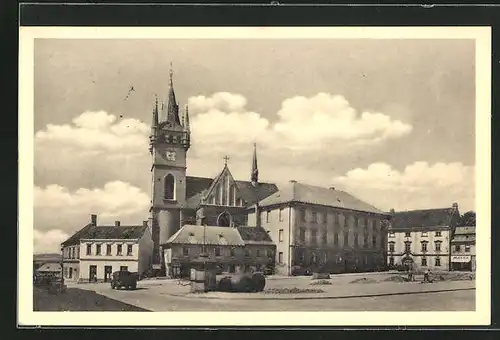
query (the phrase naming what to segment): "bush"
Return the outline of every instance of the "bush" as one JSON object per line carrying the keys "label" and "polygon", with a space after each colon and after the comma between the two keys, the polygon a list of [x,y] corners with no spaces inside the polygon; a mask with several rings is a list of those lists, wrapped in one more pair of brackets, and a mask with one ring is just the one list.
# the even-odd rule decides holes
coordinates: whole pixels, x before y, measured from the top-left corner
{"label": "bush", "polygon": [[315,280],[317,281],[313,281],[309,284],[312,285],[332,285],[332,283],[330,281],[326,280]]}
{"label": "bush", "polygon": [[227,276],[225,277],[224,277],[218,282],[217,286],[217,290],[223,292],[231,292],[232,290],[232,288],[231,277]]}
{"label": "bush", "polygon": [[260,292],[263,291],[266,283],[266,280],[264,274],[260,272],[257,272],[252,275],[252,279],[254,283],[254,288],[256,292]]}

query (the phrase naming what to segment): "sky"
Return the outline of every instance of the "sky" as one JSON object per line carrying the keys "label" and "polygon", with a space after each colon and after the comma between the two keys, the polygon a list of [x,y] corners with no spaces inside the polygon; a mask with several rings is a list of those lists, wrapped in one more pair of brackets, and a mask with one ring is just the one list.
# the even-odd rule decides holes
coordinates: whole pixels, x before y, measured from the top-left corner
{"label": "sky", "polygon": [[257,143],[260,181],[282,185],[292,179],[303,183],[345,190],[382,210],[403,210],[450,207],[456,201],[461,212],[474,210],[475,136],[475,62],[474,40],[374,39],[241,40],[159,39],[154,40],[114,39],[35,39],[34,61],[34,141],[35,153],[34,252],[58,252],[60,242],[89,222],[90,214],[97,214],[99,223],[139,224],[148,219],[151,157],[148,151],[148,137],[155,97],[167,101],[170,66],[172,62],[174,87],[181,111],[188,104],[192,133],[187,163],[187,175],[213,177],[222,170],[224,155],[229,157],[228,165],[236,180],[250,180],[253,143]]}

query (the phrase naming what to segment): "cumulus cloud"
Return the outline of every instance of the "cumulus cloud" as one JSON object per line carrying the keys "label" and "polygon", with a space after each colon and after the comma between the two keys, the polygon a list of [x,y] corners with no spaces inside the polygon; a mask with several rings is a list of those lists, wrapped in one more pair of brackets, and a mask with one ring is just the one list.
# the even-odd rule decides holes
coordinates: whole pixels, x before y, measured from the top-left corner
{"label": "cumulus cloud", "polygon": [[105,184],[103,188],[81,188],[73,191],[56,184],[34,188],[35,246],[38,242],[39,246],[47,247],[50,245],[39,243],[44,234],[50,236],[50,244],[57,250],[62,239],[78,230],[88,223],[91,214],[98,214],[98,224],[113,224],[115,220],[119,220],[124,224],[141,224],[148,216],[148,209],[150,200],[149,195],[138,188],[121,181],[114,181]]}
{"label": "cumulus cloud", "polygon": [[424,208],[435,208],[443,206],[450,206],[454,202],[461,203],[466,210],[474,210],[474,185],[475,167],[465,165],[459,162],[430,164],[426,162],[416,162],[407,166],[401,171],[394,169],[391,165],[384,163],[373,163],[365,169],[359,168],[348,171],[345,175],[334,178],[334,182],[360,196],[366,198],[371,197],[371,201],[376,200],[387,209],[394,208],[398,210]]}
{"label": "cumulus cloud", "polygon": [[214,94],[210,97],[200,96],[189,98],[190,111],[195,113],[192,124],[193,130],[193,139],[198,143],[204,143],[212,148],[220,146],[226,149],[232,145],[236,146],[240,143],[247,143],[257,140],[263,147],[276,151],[276,149],[299,151],[324,149],[325,145],[332,143],[339,147],[357,146],[378,143],[388,139],[393,139],[406,135],[412,131],[412,126],[391,118],[383,113],[373,112],[366,112],[358,113],[343,96],[320,93],[315,96],[307,98],[300,96],[284,100],[276,116],[277,120],[273,123],[259,114],[246,109],[246,100],[242,95],[223,92]]}
{"label": "cumulus cloud", "polygon": [[45,232],[34,230],[34,253],[58,253],[60,248],[60,244],[68,238],[69,234],[59,229],[54,229]]}
{"label": "cumulus cloud", "polygon": [[117,117],[102,111],[93,112],[87,111],[74,118],[71,124],[58,125],[48,124],[44,130],[38,131],[35,135],[35,142],[38,147],[49,146],[53,146],[76,147],[82,150],[110,152],[144,152],[148,147],[148,138],[149,126],[141,121],[132,118],[120,119],[117,122]]}

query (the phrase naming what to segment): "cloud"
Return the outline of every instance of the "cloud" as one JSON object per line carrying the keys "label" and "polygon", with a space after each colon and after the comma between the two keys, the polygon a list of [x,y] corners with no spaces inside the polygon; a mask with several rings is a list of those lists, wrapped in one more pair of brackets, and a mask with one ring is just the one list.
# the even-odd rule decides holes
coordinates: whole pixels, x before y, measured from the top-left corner
{"label": "cloud", "polygon": [[61,242],[62,242],[69,238],[69,234],[59,229],[55,229],[44,232],[39,231],[34,229],[34,253],[58,253],[59,251]]}
{"label": "cloud", "polygon": [[[276,121],[272,123],[258,113],[246,109],[246,99],[240,94],[216,93],[209,97],[202,96],[192,97],[188,99],[190,110],[193,114],[192,124],[193,142],[201,144],[195,146],[197,152],[212,152],[222,148],[226,150],[256,141],[264,148],[271,151],[286,150],[296,152],[325,150],[325,145],[331,144],[335,145],[337,150],[341,150],[346,147],[353,147],[379,143],[385,140],[399,138],[412,132],[412,126],[378,112],[366,112],[358,113],[343,96],[321,93],[309,98],[299,96],[287,99],[282,102],[281,108],[276,115]],[[208,146],[207,150],[202,150],[203,146]]]}
{"label": "cloud", "polygon": [[385,209],[393,208],[397,210],[425,208],[438,208],[444,206],[450,206],[454,202],[459,202],[466,210],[474,210],[474,185],[475,167],[465,165],[459,162],[430,164],[426,162],[416,162],[407,166],[401,171],[396,170],[386,163],[373,163],[365,169],[359,168],[348,171],[345,175],[334,178],[334,182],[360,196],[366,198],[371,197],[371,201],[376,201]]}
{"label": "cloud", "polygon": [[77,148],[83,150],[98,152],[144,152],[148,147],[148,140],[149,126],[141,121],[131,118],[119,119],[117,122],[117,117],[102,111],[93,112],[87,111],[74,118],[71,125],[67,124],[61,125],[48,124],[45,129],[38,131],[35,135],[35,142],[38,147],[55,147]]}
{"label": "cloud", "polygon": [[[58,248],[59,241],[66,235],[71,235],[88,223],[91,214],[98,214],[98,224],[113,224],[115,220],[119,220],[124,224],[140,224],[148,218],[148,209],[150,200],[149,195],[140,189],[122,181],[114,181],[105,184],[103,188],[82,188],[72,191],[62,186],[54,184],[42,188],[35,186],[34,191],[35,237],[35,246],[43,235],[50,235],[55,252]],[[41,244],[46,248],[49,244]]]}

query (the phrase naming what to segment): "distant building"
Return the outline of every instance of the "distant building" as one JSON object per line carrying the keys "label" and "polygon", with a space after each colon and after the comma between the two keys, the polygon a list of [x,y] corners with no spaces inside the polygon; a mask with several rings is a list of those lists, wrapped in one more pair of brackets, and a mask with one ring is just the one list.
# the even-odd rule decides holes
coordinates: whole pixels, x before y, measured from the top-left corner
{"label": "distant building", "polygon": [[51,263],[51,264],[55,263],[60,265],[61,261],[61,254],[53,253],[42,253],[38,254],[34,254],[33,257],[33,270],[35,271],[42,266],[47,263]]}
{"label": "distant building", "polygon": [[46,276],[53,277],[61,277],[61,271],[62,267],[61,266],[61,262],[47,262],[35,270],[36,275],[40,277],[48,277]]}
{"label": "distant building", "polygon": [[388,241],[387,258],[389,267],[400,265],[412,264],[414,269],[450,270],[451,266],[450,255],[451,255],[450,244],[453,231],[460,219],[458,204],[454,203],[451,208],[418,210],[399,212],[393,212],[393,214],[388,232]]}
{"label": "distant building", "polygon": [[475,226],[460,226],[455,229],[455,231],[451,241],[451,266],[452,270],[461,270],[476,271],[476,231]]}
{"label": "distant building", "polygon": [[122,226],[118,220],[111,226],[97,226],[97,215],[91,215],[91,222],[68,239],[62,243],[63,261],[63,274],[65,279],[81,282],[107,282],[114,271],[125,270],[143,275],[150,270],[151,266],[153,248],[150,229],[145,221],[142,225]]}
{"label": "distant building", "polygon": [[238,272],[260,271],[266,268],[274,268],[275,246],[271,239],[264,229],[253,227],[238,227],[234,228],[228,227],[190,225],[184,225],[181,229],[171,236],[163,248],[166,266],[167,276],[188,276],[195,260],[204,252],[210,261],[216,261],[221,272],[233,273]]}
{"label": "distant building", "polygon": [[266,230],[276,245],[276,268],[278,273],[285,275],[292,275],[294,270],[302,271],[308,268],[310,271],[337,272],[370,271],[385,268],[386,226],[387,214],[343,191],[333,188],[325,188],[303,184],[291,180],[289,184],[247,210],[249,225],[255,225]]}

